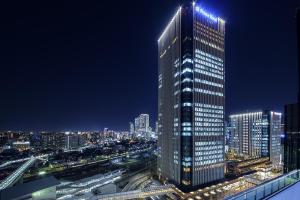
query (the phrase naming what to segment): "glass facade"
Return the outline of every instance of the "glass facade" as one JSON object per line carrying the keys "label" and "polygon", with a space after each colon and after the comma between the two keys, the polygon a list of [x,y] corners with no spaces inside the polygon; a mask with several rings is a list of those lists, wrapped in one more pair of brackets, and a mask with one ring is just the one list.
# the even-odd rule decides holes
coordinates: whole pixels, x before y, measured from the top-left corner
{"label": "glass facade", "polygon": [[200,185],[215,181],[224,177],[224,121],[225,99],[225,56],[224,52],[225,44],[225,21],[220,18],[216,18],[197,5],[188,4],[184,4],[177,12],[168,25],[158,41],[159,59],[159,96],[158,100],[159,146],[158,173],[160,177],[165,178],[172,181],[184,190],[189,190]]}

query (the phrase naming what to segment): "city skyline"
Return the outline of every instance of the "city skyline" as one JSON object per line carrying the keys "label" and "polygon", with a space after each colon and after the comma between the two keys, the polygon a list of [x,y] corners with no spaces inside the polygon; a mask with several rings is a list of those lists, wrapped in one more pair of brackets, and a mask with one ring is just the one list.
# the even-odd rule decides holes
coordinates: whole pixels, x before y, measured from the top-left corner
{"label": "city skyline", "polygon": [[43,1],[12,3],[8,1],[3,6],[0,64],[0,200],[30,199],[35,200],[129,199],[178,200],[208,199],[213,200],[270,199],[275,200],[284,199],[297,200],[300,184],[300,2],[262,1],[172,0],[136,1],[74,1],[47,2]]}
{"label": "city skyline", "polygon": [[[0,119],[0,129],[35,130],[45,129],[50,130],[101,130],[105,127],[110,127],[115,130],[128,129],[128,121],[140,113],[149,113],[152,128],[156,120],[157,80],[157,68],[156,41],[161,33],[161,27],[165,27],[179,3],[172,1],[156,1],[149,3],[138,2],[141,8],[135,9],[125,2],[120,2],[118,8],[107,2],[99,4],[94,3],[82,5],[75,2],[71,5],[57,5],[42,3],[34,4],[26,3],[14,12],[5,14],[9,15],[16,14],[17,25],[12,28],[12,19],[5,22],[6,32],[2,33],[5,39],[3,47],[2,66],[0,73],[4,75],[0,85],[2,91],[0,108],[3,114]],[[222,16],[229,22],[226,43],[230,43],[226,56],[226,73],[229,78],[226,84],[226,114],[241,112],[247,109],[256,110],[267,107],[273,110],[282,111],[284,103],[296,101],[296,63],[295,8],[299,5],[295,2],[288,2],[278,8],[279,2],[270,1],[232,2],[202,2],[211,12]],[[113,10],[120,15],[125,16],[122,22],[116,21],[119,17],[109,13]],[[108,31],[100,32],[101,25],[105,26],[116,34],[108,35]],[[251,15],[251,11],[257,4],[261,5],[255,11],[255,15]],[[115,40],[118,33],[122,34],[125,39]],[[128,44],[135,47],[130,51],[125,51]],[[9,33],[17,30],[17,40],[13,40],[14,34]],[[272,53],[270,49],[276,47],[277,51]],[[271,15],[280,11],[281,15]],[[17,62],[9,62],[11,57]],[[284,40],[277,40],[280,35]],[[114,73],[117,68],[121,73]],[[8,8],[14,6],[7,3]],[[114,59],[115,55],[121,59]],[[147,32],[146,27],[152,30]],[[276,40],[276,45],[271,42]],[[255,82],[251,81],[255,76]],[[38,18],[31,17],[40,15]],[[255,28],[256,32],[250,31]]]}

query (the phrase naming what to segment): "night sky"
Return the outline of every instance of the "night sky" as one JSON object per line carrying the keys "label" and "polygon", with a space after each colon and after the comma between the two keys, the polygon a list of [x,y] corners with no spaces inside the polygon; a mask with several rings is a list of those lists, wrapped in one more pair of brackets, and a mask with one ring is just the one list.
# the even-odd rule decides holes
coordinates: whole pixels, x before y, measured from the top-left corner
{"label": "night sky", "polygon": [[[179,6],[179,1],[171,0],[155,0],[107,1],[99,0],[95,1],[8,1],[1,6],[0,59],[0,130],[101,130],[105,127],[119,130],[128,128],[128,122],[140,113],[150,113],[152,126],[157,114],[157,39]],[[204,0],[200,3],[210,11],[226,20],[226,114],[266,108],[281,111],[284,104],[295,102],[297,94],[297,74],[295,8],[300,5],[299,0],[225,0]]]}

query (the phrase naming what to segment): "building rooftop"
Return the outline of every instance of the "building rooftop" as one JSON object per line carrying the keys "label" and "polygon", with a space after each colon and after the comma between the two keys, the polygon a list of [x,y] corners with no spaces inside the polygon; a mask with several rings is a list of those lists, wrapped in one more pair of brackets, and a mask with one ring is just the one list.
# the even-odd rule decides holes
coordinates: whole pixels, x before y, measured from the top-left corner
{"label": "building rooftop", "polygon": [[29,182],[18,185],[2,190],[0,190],[0,200],[7,200],[19,198],[47,188],[49,188],[60,184],[60,183],[57,179],[52,176],[51,176]]}
{"label": "building rooftop", "polygon": [[281,200],[283,199],[294,200],[299,199],[300,189],[300,170],[294,170],[275,179],[266,182],[255,187],[242,192],[232,196],[227,197],[226,200],[237,200],[258,199]]}

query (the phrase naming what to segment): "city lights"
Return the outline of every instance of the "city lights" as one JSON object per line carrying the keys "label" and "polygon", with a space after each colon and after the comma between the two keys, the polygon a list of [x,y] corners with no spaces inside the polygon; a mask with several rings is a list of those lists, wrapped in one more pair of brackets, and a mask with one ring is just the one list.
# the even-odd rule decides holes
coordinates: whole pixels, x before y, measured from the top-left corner
{"label": "city lights", "polygon": [[[299,74],[291,70],[299,59],[298,69],[300,73],[300,5],[282,1],[281,11],[276,2],[253,1],[249,3],[184,1],[177,2],[145,1],[119,3],[118,13],[114,2],[105,1],[90,3],[72,1],[66,10],[66,4],[25,3],[12,5],[12,9],[5,6],[2,36],[1,92],[0,111],[0,200],[32,199],[37,200],[117,200],[121,199],[174,200],[200,200],[297,199],[300,193],[300,97],[295,90],[292,95],[288,90],[297,88],[300,95]],[[287,104],[286,99],[293,100],[297,96],[295,103]],[[298,39],[292,38],[296,29]]]}

